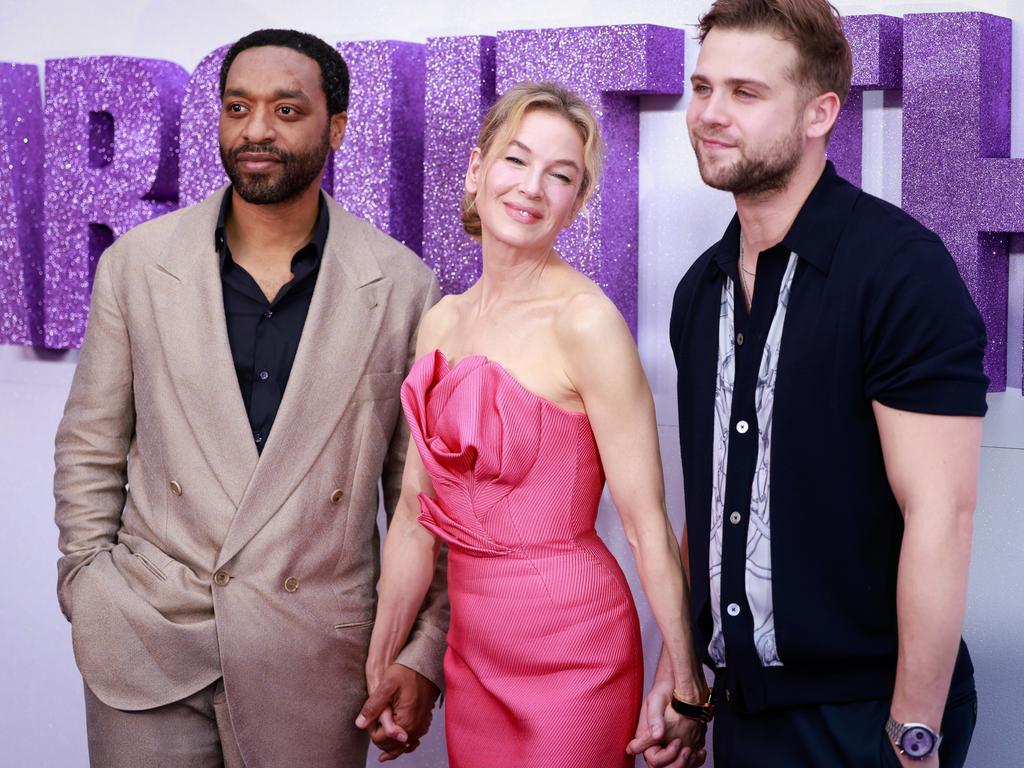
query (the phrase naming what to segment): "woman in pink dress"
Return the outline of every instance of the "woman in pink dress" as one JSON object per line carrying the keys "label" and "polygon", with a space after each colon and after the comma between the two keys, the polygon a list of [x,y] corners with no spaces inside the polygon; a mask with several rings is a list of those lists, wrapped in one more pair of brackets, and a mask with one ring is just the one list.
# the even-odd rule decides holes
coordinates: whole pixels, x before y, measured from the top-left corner
{"label": "woman in pink dress", "polygon": [[[575,220],[596,185],[602,155],[597,123],[589,107],[576,96],[553,84],[523,84],[506,93],[488,113],[470,157],[463,202],[463,227],[483,245],[483,275],[466,293],[444,297],[421,321],[415,362],[401,392],[412,436],[398,509],[386,539],[378,611],[367,663],[367,682],[371,692],[406,641],[433,576],[441,542],[447,543],[451,620],[445,664],[445,720],[450,765],[454,768],[540,767],[601,768],[634,764],[625,749],[636,727],[642,694],[643,662],[639,625],[628,583],[594,528],[601,491],[607,481],[663,639],[678,695],[696,702],[704,693],[704,679],[690,636],[686,591],[677,542],[666,512],[653,400],[631,334],[617,309],[597,286],[566,263],[553,248],[557,235]],[[695,723],[687,760],[700,764],[703,729]]]}

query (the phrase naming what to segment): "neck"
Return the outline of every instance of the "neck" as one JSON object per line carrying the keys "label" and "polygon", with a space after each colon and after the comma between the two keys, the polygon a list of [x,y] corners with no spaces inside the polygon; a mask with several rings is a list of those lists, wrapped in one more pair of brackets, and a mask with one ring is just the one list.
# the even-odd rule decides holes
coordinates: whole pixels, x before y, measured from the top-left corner
{"label": "neck", "polygon": [[825,156],[823,152],[819,156],[809,157],[797,167],[785,188],[762,194],[740,195],[735,196],[737,211],[741,224],[743,244],[747,255],[756,259],[757,254],[779,243],[786,235],[820,177],[825,167]]}
{"label": "neck", "polygon": [[316,225],[319,202],[320,185],[318,180],[294,199],[281,203],[260,205],[247,202],[232,188],[232,203],[225,225],[228,241],[233,251],[259,251],[267,254],[284,253],[290,259],[295,250],[307,242]]}
{"label": "neck", "polygon": [[481,290],[481,309],[485,310],[489,306],[506,299],[514,299],[533,292],[547,267],[555,260],[559,258],[550,243],[536,249],[519,249],[490,239],[485,231],[483,238],[482,274],[478,284]]}

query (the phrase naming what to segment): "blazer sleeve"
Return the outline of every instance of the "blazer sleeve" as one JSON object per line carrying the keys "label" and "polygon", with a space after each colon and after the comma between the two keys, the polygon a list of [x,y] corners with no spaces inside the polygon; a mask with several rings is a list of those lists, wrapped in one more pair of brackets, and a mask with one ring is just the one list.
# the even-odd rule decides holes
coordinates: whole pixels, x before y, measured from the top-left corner
{"label": "blazer sleeve", "polygon": [[[434,577],[406,644],[396,658],[397,662],[421,674],[443,691],[444,687],[443,658],[446,647],[445,639],[449,620],[449,606],[447,592],[447,549],[442,545],[437,561]],[[390,442],[382,479],[385,510],[389,526],[395,511],[400,493],[406,453],[410,442],[410,433],[404,417],[400,416]],[[440,294],[436,279],[431,276],[420,311],[419,320],[438,301]],[[416,331],[410,333],[405,372],[411,368],[416,348]]]}
{"label": "blazer sleeve", "polygon": [[115,293],[110,264],[117,251],[116,244],[100,258],[95,275],[87,330],[63,415],[55,439],[55,520],[59,530],[58,599],[62,612],[70,620],[72,616],[71,584],[79,570],[87,566],[97,554],[115,545],[126,498],[128,452],[135,426],[132,362],[127,325]]}

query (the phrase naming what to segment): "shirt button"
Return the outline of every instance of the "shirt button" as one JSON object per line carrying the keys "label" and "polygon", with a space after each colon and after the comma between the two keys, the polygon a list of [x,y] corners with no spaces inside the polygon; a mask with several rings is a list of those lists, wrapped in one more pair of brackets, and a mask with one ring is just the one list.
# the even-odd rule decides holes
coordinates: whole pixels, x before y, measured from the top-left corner
{"label": "shirt button", "polygon": [[330,495],[330,500],[332,504],[336,504],[340,502],[343,497],[343,490],[337,487]]}
{"label": "shirt button", "polygon": [[725,691],[725,698],[726,702],[731,702],[731,692],[728,688]]}
{"label": "shirt button", "polygon": [[736,525],[740,523],[742,519],[741,513],[737,511],[733,511],[729,517],[730,523]]}
{"label": "shirt button", "polygon": [[262,381],[266,381],[269,377],[269,373],[266,370],[262,371],[258,374],[258,378]]}
{"label": "shirt button", "polygon": [[254,435],[254,439],[257,444],[262,443],[264,438],[262,433],[258,432],[257,431]]}
{"label": "shirt button", "polygon": [[730,603],[727,607],[727,612],[730,616],[734,617],[738,616],[741,610],[739,605],[735,603]]}
{"label": "shirt button", "polygon": [[181,485],[175,480],[171,480],[169,484],[170,489],[172,493],[176,496],[181,496],[183,492]]}
{"label": "shirt button", "polygon": [[266,319],[270,319],[273,315],[273,311],[268,309],[263,313],[263,317]]}
{"label": "shirt button", "polygon": [[284,583],[284,588],[287,592],[292,593],[296,592],[299,586],[299,581],[296,577],[292,576],[287,578]]}
{"label": "shirt button", "polygon": [[213,579],[214,583],[218,586],[222,587],[227,585],[230,579],[230,575],[221,569],[214,574]]}
{"label": "shirt button", "polygon": [[736,425],[736,431],[740,434],[746,434],[749,429],[749,425],[747,421],[741,419]]}
{"label": "shirt button", "polygon": [[736,343],[738,346],[742,346],[744,342],[744,335],[741,333],[737,333],[736,336]]}

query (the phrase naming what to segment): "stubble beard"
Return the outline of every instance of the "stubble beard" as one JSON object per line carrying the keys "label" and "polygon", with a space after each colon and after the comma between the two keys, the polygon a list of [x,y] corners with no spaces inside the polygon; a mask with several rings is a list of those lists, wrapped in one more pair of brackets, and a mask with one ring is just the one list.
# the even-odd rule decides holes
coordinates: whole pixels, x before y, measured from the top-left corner
{"label": "stubble beard", "polygon": [[800,133],[795,129],[787,135],[759,149],[756,153],[745,153],[741,147],[740,158],[729,165],[715,169],[702,156],[698,138],[691,136],[701,177],[708,186],[740,196],[755,197],[785,189],[802,158],[803,148]]}
{"label": "stubble beard", "polygon": [[[287,152],[269,144],[244,144],[230,151],[220,146],[220,156],[227,175],[234,189],[245,202],[257,205],[270,205],[288,202],[297,198],[319,179],[330,150],[330,125],[328,124],[319,142],[296,153]],[[247,152],[262,152],[273,156],[281,162],[277,177],[272,173],[245,173],[239,169],[238,156]]]}

